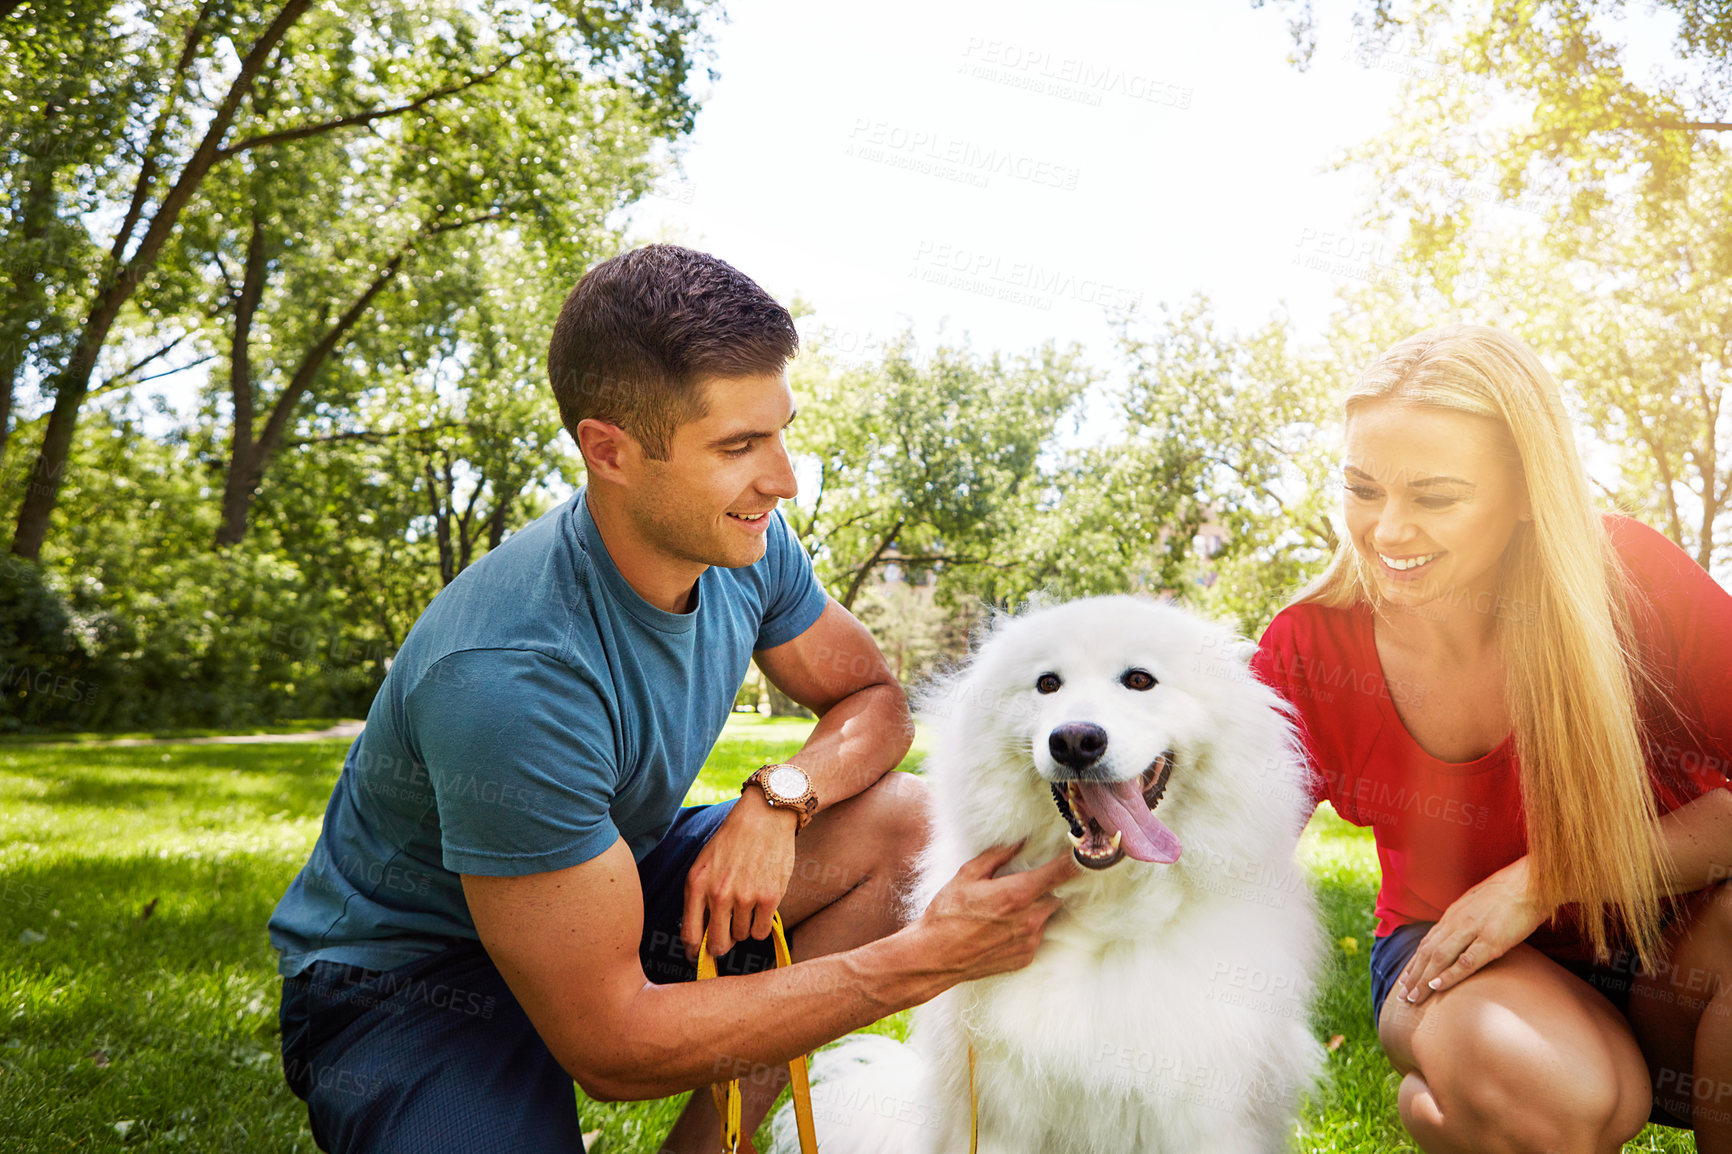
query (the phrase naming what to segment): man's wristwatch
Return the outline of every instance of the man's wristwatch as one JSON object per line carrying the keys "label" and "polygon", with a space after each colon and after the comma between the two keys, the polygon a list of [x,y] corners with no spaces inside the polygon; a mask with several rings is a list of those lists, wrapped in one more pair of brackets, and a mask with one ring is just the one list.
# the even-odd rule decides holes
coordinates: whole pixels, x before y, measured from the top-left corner
{"label": "man's wristwatch", "polygon": [[742,795],[749,786],[756,784],[771,807],[793,810],[797,817],[796,834],[804,828],[818,807],[818,800],[805,771],[794,764],[782,763],[762,766],[746,779],[741,788]]}

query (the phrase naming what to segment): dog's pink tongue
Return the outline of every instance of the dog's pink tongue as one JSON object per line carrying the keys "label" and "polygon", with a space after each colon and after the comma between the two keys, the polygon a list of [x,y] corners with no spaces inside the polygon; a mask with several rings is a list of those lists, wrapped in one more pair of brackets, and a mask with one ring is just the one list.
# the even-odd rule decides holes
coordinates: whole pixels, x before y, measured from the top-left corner
{"label": "dog's pink tongue", "polygon": [[1182,849],[1179,839],[1155,817],[1142,796],[1139,779],[1117,782],[1086,781],[1078,783],[1082,801],[1088,812],[1109,835],[1116,831],[1122,833],[1121,849],[1129,856],[1140,861],[1169,864],[1179,859]]}

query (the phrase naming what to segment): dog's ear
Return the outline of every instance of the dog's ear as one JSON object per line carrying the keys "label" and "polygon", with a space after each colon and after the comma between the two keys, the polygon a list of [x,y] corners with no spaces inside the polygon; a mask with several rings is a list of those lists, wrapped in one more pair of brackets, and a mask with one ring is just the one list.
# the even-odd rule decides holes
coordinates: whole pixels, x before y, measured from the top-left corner
{"label": "dog's ear", "polygon": [[1016,606],[982,600],[978,603],[983,613],[971,630],[970,643],[971,656],[978,654],[981,648],[1020,617],[1031,611],[1029,602]]}
{"label": "dog's ear", "polygon": [[1027,594],[1016,612],[1019,616],[1029,614],[1061,604],[1064,599],[1056,595],[1050,590],[1044,587],[1032,591]]}
{"label": "dog's ear", "polygon": [[1224,647],[1224,652],[1238,663],[1248,665],[1258,650],[1258,644],[1252,640],[1236,637],[1231,637]]}
{"label": "dog's ear", "polygon": [[1221,624],[1212,624],[1201,640],[1200,651],[1216,659],[1224,659],[1240,665],[1248,665],[1258,648],[1256,643],[1241,637],[1228,626]]}

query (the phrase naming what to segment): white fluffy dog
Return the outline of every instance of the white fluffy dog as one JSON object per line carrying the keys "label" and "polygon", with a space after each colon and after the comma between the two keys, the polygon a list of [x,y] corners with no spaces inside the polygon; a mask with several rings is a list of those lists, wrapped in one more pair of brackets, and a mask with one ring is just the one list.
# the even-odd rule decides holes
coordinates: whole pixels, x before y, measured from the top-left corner
{"label": "white fluffy dog", "polygon": [[[1292,858],[1307,811],[1294,735],[1273,692],[1255,681],[1244,665],[1251,647],[1183,610],[1144,598],[1121,595],[1045,607],[997,622],[965,669],[926,692],[921,713],[938,731],[928,766],[936,830],[915,899],[918,909],[968,860],[991,846],[1027,840],[1007,872],[1027,868],[1069,848],[1086,870],[1054,891],[1063,902],[1028,968],[955,987],[916,1011],[909,1044],[858,1034],[819,1055],[813,1066],[815,1111],[822,1154],[967,1154],[971,1119],[969,1053],[973,1047],[981,1154],[1225,1154],[1281,1150],[1291,1136],[1297,1096],[1316,1078],[1322,1052],[1307,1027],[1308,1002],[1321,939],[1312,897]],[[775,1154],[798,1151],[789,1109],[775,1120]]]}

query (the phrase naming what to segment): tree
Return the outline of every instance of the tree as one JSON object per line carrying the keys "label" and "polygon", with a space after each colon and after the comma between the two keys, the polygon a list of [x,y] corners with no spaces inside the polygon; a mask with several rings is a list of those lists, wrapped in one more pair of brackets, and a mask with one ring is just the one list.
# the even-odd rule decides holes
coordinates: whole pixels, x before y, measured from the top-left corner
{"label": "tree", "polygon": [[[1616,479],[1602,482],[1612,505],[1640,514],[1711,570],[1732,552],[1732,415],[1726,412],[1726,390],[1732,379],[1732,232],[1722,227],[1732,206],[1732,158],[1699,159],[1688,187],[1678,192],[1667,215],[1646,215],[1627,201],[1583,214],[1559,202],[1521,228],[1484,221],[1453,235],[1448,263],[1469,270],[1484,287],[1475,293],[1472,313],[1524,336],[1547,360],[1590,437],[1591,456],[1617,465]],[[1416,246],[1403,257],[1419,273],[1428,257]]]}
{"label": "tree", "polygon": [[1129,320],[1122,329],[1121,345],[1131,369],[1126,408],[1132,436],[1144,442],[1162,435],[1187,455],[1195,477],[1195,500],[1226,533],[1217,549],[1192,549],[1182,572],[1193,600],[1234,616],[1246,632],[1261,625],[1332,553],[1338,540],[1329,514],[1335,504],[1329,479],[1336,467],[1338,416],[1331,401],[1342,372],[1329,356],[1298,350],[1284,318],[1276,318],[1246,335],[1221,330],[1213,320],[1207,298],[1196,298],[1181,309],[1165,311],[1162,325],[1142,334]]}
{"label": "tree", "polygon": [[[929,671],[938,659],[960,655],[947,628],[952,615],[937,603],[930,589],[898,580],[868,586],[858,600],[855,611],[863,624],[873,633],[895,677],[904,684],[912,683]],[[961,650],[965,652],[967,638],[963,636]]]}
{"label": "tree", "polygon": [[463,390],[446,397],[422,388],[413,399],[393,405],[393,412],[415,414],[419,427],[401,439],[401,446],[420,467],[420,483],[408,485],[422,497],[438,553],[440,585],[447,584],[482,553],[499,545],[506,532],[540,511],[529,497],[557,475],[575,483],[583,466],[562,426],[554,401],[539,373],[544,356],[535,350],[480,342],[464,373],[468,379]]}
{"label": "tree", "polygon": [[[313,7],[311,0],[205,0],[193,11],[171,4],[81,6],[88,23],[112,30],[107,40],[119,45],[121,28],[144,29],[96,83],[114,83],[140,98],[105,101],[126,114],[107,128],[133,144],[130,194],[108,199],[120,219],[90,286],[77,286],[88,303],[65,358],[43,365],[54,400],[20,508],[12,550],[31,559],[39,555],[70,455],[76,423],[100,355],[124,310],[142,303],[144,316],[161,316],[150,299],[134,301],[144,285],[173,301],[177,292],[158,275],[158,265],[205,180],[244,157],[267,169],[286,146],[393,131],[406,147],[400,162],[431,165],[438,153],[423,158],[433,133],[468,139],[466,163],[431,205],[383,206],[418,216],[424,230],[463,217],[462,210],[493,184],[518,189],[534,180],[522,166],[539,163],[529,156],[505,158],[511,180],[474,167],[483,132],[507,126],[502,110],[461,132],[433,113],[455,108],[510,73],[549,109],[567,92],[566,74],[590,73],[632,98],[643,125],[667,136],[688,130],[696,109],[683,87],[699,37],[698,10],[681,3],[557,1],[528,8],[502,0],[405,6],[380,0],[345,0]],[[57,7],[31,1],[7,15],[0,55],[37,36],[64,48],[81,28],[57,17]],[[526,227],[547,212],[539,195],[530,203],[490,206],[508,220],[517,211]],[[46,71],[27,73],[38,85],[22,95],[25,106],[44,105]],[[93,196],[124,188],[117,173],[91,185]],[[65,221],[76,214],[63,202],[54,214]]]}
{"label": "tree", "polygon": [[[822,342],[795,367],[802,414],[790,431],[790,445],[818,475],[789,517],[813,550],[818,574],[846,606],[858,605],[888,651],[900,646],[913,669],[967,641],[965,634],[934,632],[924,588],[953,614],[975,599],[1006,606],[1035,595],[1065,597],[1133,591],[1175,595],[1254,629],[1326,559],[1336,540],[1329,518],[1330,388],[1340,374],[1328,355],[1298,351],[1280,318],[1247,335],[1222,330],[1202,297],[1151,318],[1128,314],[1120,323],[1123,380],[1112,391],[1118,435],[1094,444],[1063,444],[1059,434],[1099,375],[1077,356],[1048,347],[1008,363],[945,347],[919,359],[907,336],[887,346],[880,363],[840,373],[823,360]],[[1226,530],[1221,549],[1204,551],[1193,538],[1211,520]],[[895,583],[874,581],[894,565]]]}
{"label": "tree", "polygon": [[[1327,512],[1331,413],[1328,396],[1336,372],[1327,357],[1300,354],[1281,319],[1245,336],[1222,329],[1215,323],[1206,297],[1146,318],[1133,314],[1120,319],[1120,348],[1127,376],[1117,395],[1119,438],[1073,453],[1045,515],[1031,522],[1022,540],[1021,591],[1070,596],[1137,590],[1170,594],[1208,611],[1235,616],[1242,630],[1254,630],[1327,557],[1336,540]],[[1219,548],[1204,548],[1196,537],[1207,521],[1226,530]]]}
{"label": "tree", "polygon": [[[1732,490],[1732,430],[1723,411],[1725,381],[1732,370],[1732,161],[1708,124],[1694,130],[1684,162],[1660,172],[1656,153],[1642,154],[1637,143],[1674,138],[1678,129],[1592,127],[1612,113],[1577,108],[1582,135],[1567,143],[1552,134],[1565,112],[1541,102],[1526,110],[1512,107],[1502,84],[1464,88],[1442,73],[1410,79],[1397,122],[1348,158],[1371,172],[1380,194],[1365,210],[1365,223],[1389,236],[1400,276],[1355,292],[1340,324],[1344,342],[1375,350],[1419,328],[1466,317],[1502,325],[1528,340],[1549,364],[1592,441],[1590,459],[1612,460],[1621,468],[1617,481],[1602,481],[1613,504],[1642,513],[1707,568],[1725,557]],[[1521,153],[1525,179],[1511,181],[1512,147]],[[1536,153],[1535,140],[1555,139],[1556,149]]]}
{"label": "tree", "polygon": [[486,362],[503,342],[542,349],[563,289],[618,242],[606,219],[648,185],[651,131],[622,92],[572,73],[557,61],[525,61],[447,113],[431,108],[356,141],[317,140],[283,147],[280,167],[239,166],[233,182],[211,181],[198,239],[182,248],[201,262],[207,299],[228,307],[232,428],[219,547],[242,539],[249,505],[297,413],[314,404],[339,408],[382,367],[439,360],[449,365],[469,358],[476,302],[507,294],[514,307],[487,309],[486,349],[473,352]]}
{"label": "tree", "polygon": [[[1683,188],[1704,146],[1732,128],[1732,9],[1720,0],[1655,0],[1651,8],[1670,17],[1675,67],[1642,80],[1628,62],[1628,46],[1609,33],[1628,15],[1625,0],[1487,0],[1469,10],[1437,0],[1416,0],[1410,7],[1391,0],[1357,0],[1354,17],[1361,54],[1385,53],[1395,40],[1444,47],[1426,50],[1449,72],[1486,81],[1534,106],[1531,119],[1502,134],[1496,156],[1505,193],[1517,196],[1531,180],[1564,177],[1591,184],[1614,172],[1639,173],[1652,210],[1657,211]],[[1273,0],[1279,6],[1298,13],[1292,22],[1296,64],[1305,68],[1317,47],[1312,0]]]}
{"label": "tree", "polygon": [[790,447],[817,464],[816,484],[801,504],[789,510],[790,521],[812,550],[819,575],[845,607],[853,605],[873,575],[893,563],[914,578],[935,572],[946,595],[961,589],[994,597],[998,575],[1016,565],[1016,537],[1046,488],[1055,436],[1094,378],[1074,349],[1062,353],[1051,346],[1012,360],[977,357],[964,347],[939,347],[922,360],[907,335],[889,345],[880,363],[839,372],[824,359],[821,346],[795,364],[795,388],[803,403],[801,419],[790,429]]}
{"label": "tree", "polygon": [[155,85],[154,71],[142,65],[116,84],[91,83],[91,77],[110,76],[132,39],[106,20],[109,3],[78,0],[48,10],[26,36],[0,26],[0,88],[9,109],[0,131],[0,238],[0,458],[11,435],[14,402],[26,366],[65,358],[76,326],[72,289],[89,278],[99,252],[76,216],[96,203],[78,174],[106,171],[123,142],[120,126],[127,107]]}
{"label": "tree", "polygon": [[[205,546],[217,514],[190,444],[180,438],[148,436],[136,408],[117,403],[96,406],[78,426],[76,449],[86,464],[63,487],[65,529],[55,537],[44,579],[64,601],[69,615],[68,639],[77,647],[43,668],[83,681],[73,714],[57,720],[87,728],[135,728],[181,725],[249,725],[281,717],[355,715],[364,710],[389,652],[367,640],[380,665],[330,661],[329,638],[355,636],[344,618],[350,591],[335,586],[274,535],[223,556]],[[2,567],[17,572],[30,564],[10,556]],[[26,461],[7,466],[9,481],[22,471]],[[16,716],[35,722],[27,709]]]}
{"label": "tree", "polygon": [[1732,163],[1715,166],[1697,162],[1690,190],[1678,199],[1675,214],[1652,219],[1614,213],[1610,222],[1586,221],[1580,232],[1604,235],[1575,245],[1575,259],[1557,261],[1570,294],[1560,294],[1556,309],[1528,327],[1566,358],[1563,371],[1574,383],[1590,420],[1619,451],[1622,467],[1621,504],[1644,512],[1707,570],[1732,554],[1732,417],[1726,410],[1727,391],[1732,385],[1732,232],[1723,227],[1732,209]]}

